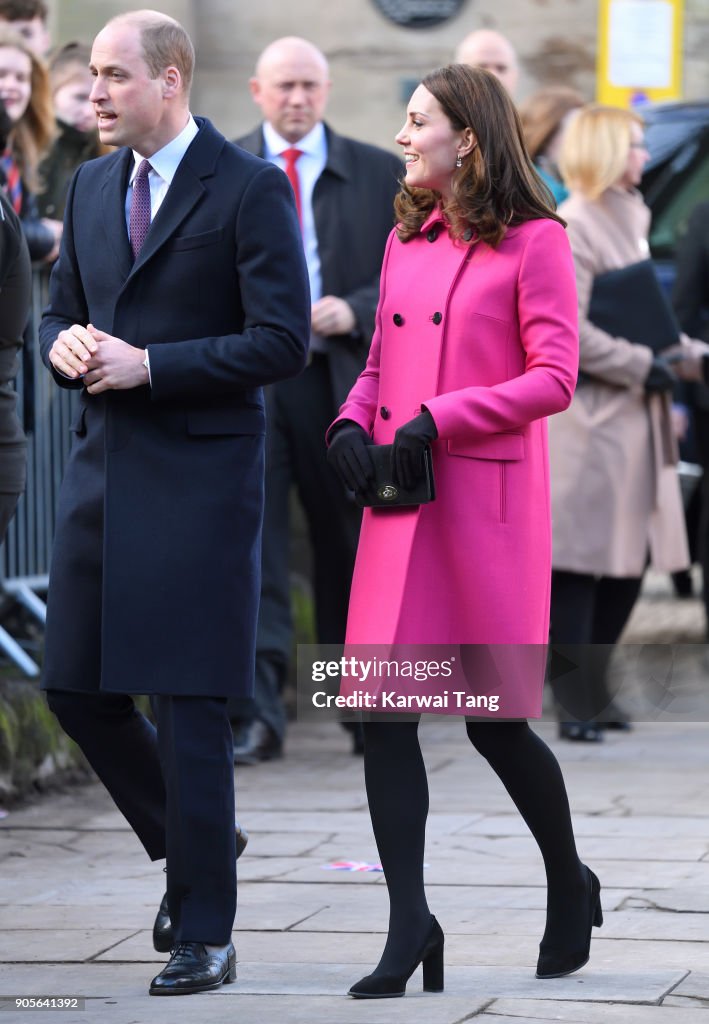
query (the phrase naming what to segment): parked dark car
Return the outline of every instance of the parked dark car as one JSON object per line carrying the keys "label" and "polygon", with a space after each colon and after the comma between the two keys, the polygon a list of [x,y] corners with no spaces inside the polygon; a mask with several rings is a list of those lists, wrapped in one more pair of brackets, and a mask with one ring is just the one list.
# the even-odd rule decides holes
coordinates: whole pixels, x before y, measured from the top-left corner
{"label": "parked dark car", "polygon": [[663,284],[670,289],[674,276],[674,257],[677,240],[686,229],[689,216],[696,203],[709,199],[709,101],[668,103],[650,107],[642,111],[646,126],[646,141],[650,154],[641,187],[653,215],[650,237],[650,248]]}

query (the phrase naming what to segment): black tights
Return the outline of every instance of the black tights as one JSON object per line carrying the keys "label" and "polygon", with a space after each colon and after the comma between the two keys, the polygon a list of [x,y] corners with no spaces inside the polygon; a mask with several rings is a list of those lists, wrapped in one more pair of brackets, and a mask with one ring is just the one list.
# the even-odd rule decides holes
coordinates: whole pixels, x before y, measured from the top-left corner
{"label": "black tights", "polygon": [[[423,881],[425,827],[428,809],[427,777],[417,733],[418,722],[365,722],[365,781],[374,833],[387,884],[390,903],[389,932],[384,952],[375,973],[401,973],[416,955],[431,921]],[[570,912],[575,905],[585,906],[586,875],[577,854],[565,785],[556,757],[539,736],[530,729],[526,721],[504,722],[477,721],[466,724],[469,740],[496,772],[539,845],[544,861],[547,880],[547,919],[543,942],[550,947],[575,950],[583,947],[586,915]]]}
{"label": "black tights", "polygon": [[[551,603],[551,639],[553,644],[551,682],[559,719],[584,721],[616,719],[617,715],[608,683],[608,668],[613,649],[625,628],[641,590],[642,576],[625,578],[605,577],[597,578],[587,574],[555,570],[552,574]],[[565,659],[566,666],[578,666],[574,671],[558,672],[558,658]]]}

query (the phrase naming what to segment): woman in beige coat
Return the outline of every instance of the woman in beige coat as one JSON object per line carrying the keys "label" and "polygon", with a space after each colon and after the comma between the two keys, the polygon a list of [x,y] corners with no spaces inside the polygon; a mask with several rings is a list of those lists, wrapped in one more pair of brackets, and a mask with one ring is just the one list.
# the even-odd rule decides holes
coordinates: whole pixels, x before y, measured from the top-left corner
{"label": "woman in beige coat", "polygon": [[630,728],[626,719],[612,701],[605,680],[607,662],[636,602],[647,562],[668,573],[688,565],[688,553],[676,465],[677,447],[671,421],[671,391],[675,378],[668,363],[647,346],[609,335],[587,319],[594,276],[650,258],[647,237],[651,214],[637,189],[647,157],[641,118],[627,110],[591,105],[574,114],[563,143],[559,165],[571,195],[558,211],[565,218],[575,264],[579,305],[580,381],[570,408],[549,420],[553,527],[551,634],[554,643],[595,646],[567,652],[580,670],[562,675],[555,689],[561,719],[567,710],[578,722],[561,722],[561,735],[568,739],[601,740],[604,727]]}

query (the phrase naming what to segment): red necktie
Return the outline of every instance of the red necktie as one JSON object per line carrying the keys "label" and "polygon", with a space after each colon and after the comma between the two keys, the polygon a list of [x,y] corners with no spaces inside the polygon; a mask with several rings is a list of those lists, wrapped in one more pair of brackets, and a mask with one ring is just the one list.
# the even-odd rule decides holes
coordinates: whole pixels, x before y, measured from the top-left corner
{"label": "red necktie", "polygon": [[285,172],[290,182],[293,189],[299,220],[302,227],[302,218],[301,201],[300,184],[296,164],[299,157],[303,155],[303,151],[301,151],[296,148],[288,148],[280,154],[285,162]]}

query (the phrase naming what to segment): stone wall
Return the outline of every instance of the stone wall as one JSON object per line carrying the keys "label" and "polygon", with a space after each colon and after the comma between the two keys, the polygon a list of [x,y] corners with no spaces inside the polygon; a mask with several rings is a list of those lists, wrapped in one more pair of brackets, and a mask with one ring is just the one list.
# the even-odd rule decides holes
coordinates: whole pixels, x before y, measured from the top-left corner
{"label": "stone wall", "polygon": [[[338,131],[394,149],[393,138],[401,124],[406,101],[420,76],[433,67],[449,62],[460,39],[475,27],[493,27],[505,33],[518,50],[521,66],[520,99],[542,84],[555,81],[574,86],[591,99],[595,89],[596,32],[597,5],[595,0],[466,0],[458,16],[438,28],[418,30],[400,28],[386,20],[371,0],[338,0],[337,4],[325,5],[319,0],[261,0],[257,3],[236,3],[232,0],[164,0],[155,5],[181,20],[195,40],[198,61],[193,110],[208,115],[228,137],[244,133],[257,121],[258,113],[248,94],[247,83],[258,54],[274,37],[291,34],[304,35],[321,48],[329,58],[334,85],[327,118]],[[139,5],[118,0],[54,0],[51,24],[56,41],[78,38],[90,40],[108,17]],[[709,0],[687,0],[685,34],[685,93],[688,98],[709,97],[709,62],[705,61],[709,38]]]}

